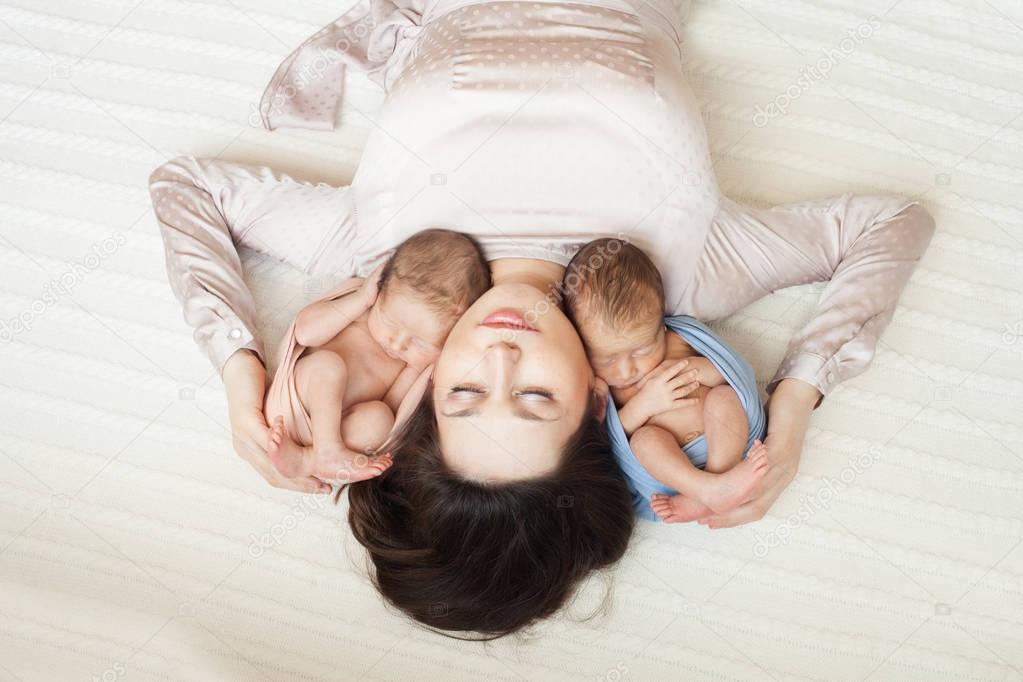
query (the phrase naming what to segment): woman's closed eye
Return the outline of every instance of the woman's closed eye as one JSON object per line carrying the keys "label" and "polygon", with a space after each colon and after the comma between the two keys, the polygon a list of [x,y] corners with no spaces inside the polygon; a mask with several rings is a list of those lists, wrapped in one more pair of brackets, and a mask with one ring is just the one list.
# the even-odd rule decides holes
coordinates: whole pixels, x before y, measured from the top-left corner
{"label": "woman's closed eye", "polygon": [[451,388],[448,394],[448,398],[459,400],[467,400],[475,398],[485,394],[487,392],[480,386],[460,385]]}
{"label": "woman's closed eye", "polygon": [[[512,390],[511,395],[515,403],[520,404],[512,408],[512,414],[518,418],[533,421],[557,421],[562,415],[563,409],[559,406],[552,391],[539,387],[528,387]],[[443,413],[446,417],[470,417],[480,414],[480,402],[486,399],[488,392],[485,386],[462,384],[453,387],[448,391],[447,400],[468,406],[457,410]]]}
{"label": "woman's closed eye", "polygon": [[521,397],[529,400],[540,401],[553,401],[553,395],[551,392],[544,389],[536,388],[529,388],[514,392],[515,397]]}

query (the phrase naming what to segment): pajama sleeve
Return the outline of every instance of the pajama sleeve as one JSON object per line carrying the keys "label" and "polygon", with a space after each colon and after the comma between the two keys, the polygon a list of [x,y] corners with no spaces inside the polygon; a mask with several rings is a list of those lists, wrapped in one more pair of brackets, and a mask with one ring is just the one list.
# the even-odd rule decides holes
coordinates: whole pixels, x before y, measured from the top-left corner
{"label": "pajama sleeve", "polygon": [[848,195],[764,209],[748,207],[723,198],[692,278],[678,297],[668,299],[676,301],[674,312],[705,319],[719,319],[780,288],[815,282],[827,282],[813,316],[790,340],[784,359],[765,389],[770,394],[784,378],[799,379],[817,388],[823,399],[838,383],[864,372],[872,361],[879,338],[893,316],[898,299],[933,235],[935,224],[930,214],[915,201],[894,197]]}
{"label": "pajama sleeve", "polygon": [[324,263],[322,255],[352,230],[354,215],[347,189],[321,184],[302,183],[270,169],[219,161],[179,157],[154,170],[150,178],[151,198],[165,248],[168,277],[174,293],[182,305],[186,322],[193,328],[195,340],[219,372],[230,356],[240,349],[250,349],[265,361],[257,330],[257,318],[252,295],[244,281],[237,247],[245,246],[311,272],[329,270],[343,274],[347,263]]}

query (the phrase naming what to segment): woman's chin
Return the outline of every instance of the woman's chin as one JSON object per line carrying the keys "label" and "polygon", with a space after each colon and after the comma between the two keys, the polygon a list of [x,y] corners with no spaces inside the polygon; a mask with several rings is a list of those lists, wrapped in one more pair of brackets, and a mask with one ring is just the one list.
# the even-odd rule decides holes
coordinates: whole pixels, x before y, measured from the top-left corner
{"label": "woman's chin", "polygon": [[526,283],[506,283],[493,286],[478,299],[472,308],[483,302],[495,309],[505,307],[524,307],[523,312],[540,304],[553,305],[553,302],[548,300],[548,293]]}

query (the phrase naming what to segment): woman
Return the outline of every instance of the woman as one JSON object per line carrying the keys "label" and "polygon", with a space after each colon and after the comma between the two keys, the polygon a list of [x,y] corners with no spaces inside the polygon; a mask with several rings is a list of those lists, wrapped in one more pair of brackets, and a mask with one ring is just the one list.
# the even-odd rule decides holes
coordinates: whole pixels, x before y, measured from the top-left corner
{"label": "woman", "polygon": [[[364,67],[389,90],[351,187],[301,184],[271,170],[213,161],[175,160],[153,172],[152,193],[168,254],[168,274],[198,341],[224,375],[236,448],[272,485],[311,492],[330,489],[317,479],[283,480],[265,458],[264,373],[251,296],[242,281],[236,246],[248,246],[318,274],[365,275],[406,236],[428,227],[456,228],[477,237],[492,263],[495,286],[458,322],[436,365],[432,393],[409,422],[400,444],[411,455],[375,485],[357,486],[352,493],[351,527],[375,560],[377,584],[386,597],[421,621],[447,628],[505,634],[555,610],[583,575],[620,557],[632,525],[614,519],[622,508],[622,481],[600,467],[599,394],[578,338],[555,303],[564,266],[580,244],[598,236],[619,236],[648,251],[663,274],[670,313],[718,319],[781,287],[830,279],[814,317],[794,338],[768,389],[770,473],[755,498],[725,516],[701,520],[715,528],[759,519],[795,475],[809,416],[835,383],[865,371],[895,303],[934,231],[931,216],[912,200],[849,195],[772,209],[748,209],[719,195],[699,111],[681,71],[683,12],[668,0],[588,0],[584,3],[435,0],[404,5],[361,4],[312,38],[281,67],[263,101],[266,124],[301,122],[315,127],[333,119],[344,64]],[[536,331],[509,342],[483,321],[508,311],[538,320]],[[574,467],[590,486],[571,485]]]}

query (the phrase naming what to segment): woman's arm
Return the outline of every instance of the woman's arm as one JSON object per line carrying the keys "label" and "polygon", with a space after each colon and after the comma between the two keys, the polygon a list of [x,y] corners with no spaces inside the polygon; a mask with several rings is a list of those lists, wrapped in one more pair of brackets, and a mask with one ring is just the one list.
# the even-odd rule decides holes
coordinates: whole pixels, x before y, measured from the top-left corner
{"label": "woman's arm", "polygon": [[165,247],[168,276],[172,289],[182,305],[186,321],[193,327],[195,340],[222,375],[227,393],[235,451],[274,486],[306,491],[323,490],[325,485],[314,479],[292,480],[281,478],[266,456],[267,426],[262,412],[266,382],[253,299],[243,279],[237,248],[244,245],[312,272],[325,260],[320,257],[333,236],[353,227],[353,214],[345,189],[297,182],[267,168],[183,157],[171,161],[154,171],[149,180],[153,205]]}
{"label": "woman's arm", "polygon": [[676,299],[674,314],[685,313],[701,319],[719,319],[778,289],[811,282],[828,281],[812,319],[791,339],[784,359],[768,385],[768,435],[765,441],[773,465],[756,499],[730,514],[713,518],[716,528],[759,519],[796,474],[810,414],[836,384],[867,370],[879,337],[891,319],[899,297],[934,233],[934,219],[916,202],[895,197],[847,195],[768,209],[748,208],[724,198],[692,280]]}
{"label": "woman's arm", "polygon": [[[150,194],[165,247],[168,276],[172,289],[182,305],[186,321],[193,327],[195,340],[218,370],[239,349],[247,349],[263,358],[262,347],[256,333],[257,318],[251,293],[244,281],[237,248],[243,245],[312,272],[332,237],[353,228],[353,211],[345,188],[300,183],[269,168],[182,157],[173,160],[155,170],[150,177]],[[333,263],[332,272],[337,272],[338,263]]]}
{"label": "woman's arm", "polygon": [[723,528],[743,524],[761,519],[788,485],[792,482],[798,470],[803,443],[811,415],[821,396],[818,390],[806,382],[796,379],[783,379],[778,385],[768,402],[768,432],[764,442],[768,449],[768,456],[771,466],[762,480],[755,499],[725,514],[708,516],[698,522],[713,528]]}

